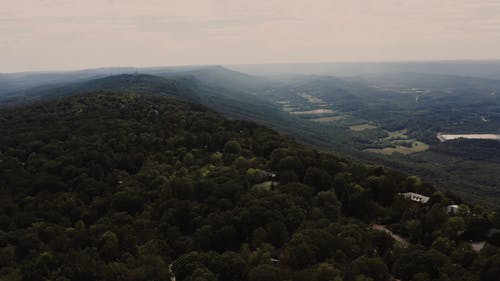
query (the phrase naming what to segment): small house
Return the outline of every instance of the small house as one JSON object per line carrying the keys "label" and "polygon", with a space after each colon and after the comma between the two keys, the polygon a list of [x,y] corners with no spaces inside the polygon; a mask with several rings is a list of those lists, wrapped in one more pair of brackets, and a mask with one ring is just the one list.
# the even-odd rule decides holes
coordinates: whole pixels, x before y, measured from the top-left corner
{"label": "small house", "polygon": [[429,197],[419,194],[411,192],[408,192],[404,193],[399,193],[399,195],[403,196],[403,197],[419,203],[425,204],[429,201],[430,197]]}
{"label": "small house", "polygon": [[460,205],[453,204],[451,205],[446,206],[446,213],[450,215],[458,215],[460,211],[463,212],[463,214],[469,214],[470,212],[468,206],[464,205],[462,205],[462,209],[460,210]]}
{"label": "small house", "polygon": [[454,204],[452,205],[450,205],[446,206],[446,210],[447,214],[451,215],[455,215],[458,214],[459,210],[459,206]]}

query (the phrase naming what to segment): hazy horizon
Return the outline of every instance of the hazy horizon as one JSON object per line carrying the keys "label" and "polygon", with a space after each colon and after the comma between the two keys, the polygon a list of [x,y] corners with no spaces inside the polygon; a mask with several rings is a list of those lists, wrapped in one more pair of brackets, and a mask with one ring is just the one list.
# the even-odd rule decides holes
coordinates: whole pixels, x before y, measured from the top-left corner
{"label": "hazy horizon", "polygon": [[500,59],[458,59],[454,60],[451,59],[447,60],[401,60],[373,61],[299,61],[281,62],[259,63],[236,63],[222,64],[218,63],[206,64],[177,64],[171,65],[167,64],[161,65],[97,65],[78,68],[45,68],[29,70],[11,71],[0,72],[0,74],[31,73],[69,72],[82,71],[89,71],[103,69],[122,69],[120,68],[141,69],[168,68],[175,68],[208,67],[215,67],[219,66],[231,69],[250,68],[263,66],[266,67],[285,67],[291,65],[298,66],[302,65],[306,66],[311,65],[332,65],[345,66],[368,65],[375,65],[379,64],[390,65],[399,65],[406,64],[411,65],[434,64],[436,63],[441,64],[467,63],[494,64],[500,63]]}
{"label": "hazy horizon", "polygon": [[467,0],[424,1],[410,0],[405,1],[391,0],[369,1],[354,0],[320,1],[286,1],[282,0],[251,2],[243,1],[229,1],[93,0],[4,0],[0,6],[0,72],[5,73],[28,71],[55,71],[88,69],[104,67],[136,67],[157,66],[328,63],[410,62],[479,60],[486,61],[500,59],[500,17],[500,2],[492,0],[477,1]]}

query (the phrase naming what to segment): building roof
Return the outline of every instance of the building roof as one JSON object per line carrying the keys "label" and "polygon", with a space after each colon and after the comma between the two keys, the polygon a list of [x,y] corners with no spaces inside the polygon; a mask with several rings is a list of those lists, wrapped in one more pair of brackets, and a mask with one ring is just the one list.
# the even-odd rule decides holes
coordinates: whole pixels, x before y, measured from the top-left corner
{"label": "building roof", "polygon": [[401,195],[413,201],[420,202],[424,204],[428,202],[430,199],[431,198],[417,193],[411,192],[407,192],[405,193],[399,193],[399,195]]}

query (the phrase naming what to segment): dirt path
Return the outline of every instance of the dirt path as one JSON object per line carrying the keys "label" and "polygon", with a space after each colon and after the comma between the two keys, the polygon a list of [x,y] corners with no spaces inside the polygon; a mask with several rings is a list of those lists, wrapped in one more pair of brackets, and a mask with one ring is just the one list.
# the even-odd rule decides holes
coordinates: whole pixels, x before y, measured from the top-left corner
{"label": "dirt path", "polygon": [[[389,235],[395,240],[401,243],[405,246],[411,245],[410,244],[410,242],[406,239],[394,233],[388,229],[383,225],[376,224],[372,224],[372,229],[379,231],[383,231]],[[476,252],[480,252],[485,245],[487,243],[484,241],[480,241],[478,242],[471,242],[469,243],[474,251]]]}
{"label": "dirt path", "polygon": [[371,228],[378,231],[382,231],[386,233],[392,237],[395,240],[406,246],[410,245],[410,244],[408,240],[396,234],[395,234],[384,226],[382,225],[377,224],[373,224]]}

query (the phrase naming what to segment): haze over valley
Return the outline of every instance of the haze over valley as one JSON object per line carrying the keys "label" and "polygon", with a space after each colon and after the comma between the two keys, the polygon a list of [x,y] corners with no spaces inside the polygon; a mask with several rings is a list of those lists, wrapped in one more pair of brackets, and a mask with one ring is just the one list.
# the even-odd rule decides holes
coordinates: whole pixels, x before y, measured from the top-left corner
{"label": "haze over valley", "polygon": [[498,281],[500,274],[500,19],[500,2],[493,0],[374,0],[255,1],[225,0],[1,0],[0,9],[0,280],[14,281],[376,281]]}
{"label": "haze over valley", "polygon": [[[333,76],[322,73],[314,74],[297,74],[279,73],[265,76],[253,75],[232,70],[232,66],[203,66],[93,69],[73,72],[46,72],[3,74],[0,79],[4,81],[0,101],[3,105],[35,102],[97,90],[127,91],[171,95],[172,88],[183,92],[172,94],[179,98],[198,102],[215,109],[232,118],[241,118],[263,123],[315,147],[341,155],[387,165],[406,172],[415,173],[428,180],[469,198],[494,204],[498,203],[498,188],[500,181],[495,171],[500,160],[494,152],[499,146],[495,136],[500,133],[499,99],[496,93],[500,91],[500,80],[488,78],[493,73],[484,73],[477,77],[412,72],[420,69],[421,63],[403,63],[398,66],[394,62],[392,69],[369,74],[360,73],[354,76]],[[435,62],[435,69],[448,69],[459,62]],[[287,72],[301,72],[295,65],[290,65]],[[335,68],[335,64],[324,64],[323,69]],[[470,62],[472,68],[480,62]],[[360,64],[353,64],[350,68],[354,69]],[[403,70],[395,73],[394,68]],[[468,62],[460,62],[463,67]],[[462,71],[455,67],[455,72]]]}

